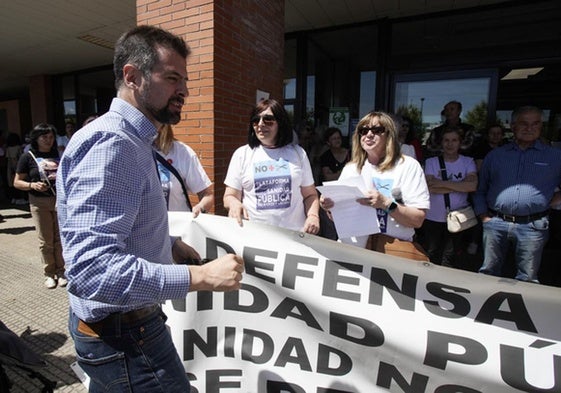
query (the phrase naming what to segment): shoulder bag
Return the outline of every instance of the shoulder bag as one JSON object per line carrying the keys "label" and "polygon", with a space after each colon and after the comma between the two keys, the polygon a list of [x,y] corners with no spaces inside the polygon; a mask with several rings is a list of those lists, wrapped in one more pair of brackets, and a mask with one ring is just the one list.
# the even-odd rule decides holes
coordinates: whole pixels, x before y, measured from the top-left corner
{"label": "shoulder bag", "polygon": [[[477,224],[477,218],[472,207],[469,205],[461,209],[455,210],[450,210],[450,202],[449,193],[443,194],[447,213],[447,228],[449,232],[454,233],[460,232],[470,228]],[[447,181],[447,174],[443,157],[439,155],[439,160],[442,180]]]}

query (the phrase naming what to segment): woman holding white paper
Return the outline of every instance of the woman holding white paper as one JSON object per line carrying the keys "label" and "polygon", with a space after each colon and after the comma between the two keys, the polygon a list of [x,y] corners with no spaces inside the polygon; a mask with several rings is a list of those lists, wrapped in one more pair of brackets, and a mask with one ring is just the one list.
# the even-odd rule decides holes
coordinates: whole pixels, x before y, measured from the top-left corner
{"label": "woman holding white paper", "polygon": [[44,285],[49,289],[66,286],[67,282],[60,238],[57,213],[55,185],[59,159],[59,154],[56,142],[56,129],[52,124],[40,123],[34,127],[30,134],[31,149],[19,158],[14,179],[14,187],[20,190],[28,192],[30,211],[36,230],[45,279]]}
{"label": "woman holding white paper", "polygon": [[[379,227],[379,232],[374,236],[359,236],[349,239],[339,239],[343,242],[391,254],[404,256],[412,259],[427,259],[419,245],[413,243],[414,229],[420,227],[430,206],[428,188],[423,171],[418,161],[401,153],[396,127],[389,115],[383,112],[371,112],[360,120],[352,136],[353,150],[351,160],[344,168],[339,179],[341,180],[352,177],[361,176],[367,190],[364,198],[358,198],[356,202],[376,209]],[[320,202],[321,207],[329,211],[334,205],[333,201],[323,197]],[[413,247],[419,251],[418,258],[414,254],[408,255],[408,251],[393,250],[394,246],[400,249]],[[373,235],[376,231],[376,225],[373,224]]]}

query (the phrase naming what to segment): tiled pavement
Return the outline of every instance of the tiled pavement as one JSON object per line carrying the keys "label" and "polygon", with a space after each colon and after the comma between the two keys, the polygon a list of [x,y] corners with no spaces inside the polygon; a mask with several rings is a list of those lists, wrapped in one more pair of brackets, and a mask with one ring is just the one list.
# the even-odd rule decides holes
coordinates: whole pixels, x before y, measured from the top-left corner
{"label": "tiled pavement", "polygon": [[[54,392],[69,392],[86,393],[86,389],[71,370],[70,366],[75,360],[73,344],[67,330],[68,301],[65,288],[47,289],[43,286],[43,276],[36,236],[31,218],[27,206],[0,206],[0,214],[5,218],[0,224],[0,320],[17,335],[36,353],[46,361],[47,367],[40,372],[49,379],[58,382]],[[8,367],[4,367],[13,384],[11,393],[28,393],[41,392],[42,384],[35,379],[30,379],[23,370]]]}

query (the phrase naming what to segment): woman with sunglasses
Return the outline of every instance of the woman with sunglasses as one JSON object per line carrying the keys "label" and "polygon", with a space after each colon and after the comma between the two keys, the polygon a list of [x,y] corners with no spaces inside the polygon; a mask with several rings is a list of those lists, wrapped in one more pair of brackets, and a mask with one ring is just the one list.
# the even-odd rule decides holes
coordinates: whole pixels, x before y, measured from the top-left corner
{"label": "woman with sunglasses", "polygon": [[260,101],[252,110],[248,127],[248,144],[237,149],[232,156],[225,181],[226,189],[223,199],[224,205],[229,211],[229,217],[235,218],[241,226],[244,219],[317,235],[319,228],[319,203],[310,164],[305,152],[299,145],[293,144],[293,134],[288,115],[282,105],[274,99]]}
{"label": "woman with sunglasses", "polygon": [[[387,243],[399,243],[392,240],[397,239],[412,243],[415,229],[420,227],[430,206],[428,189],[423,171],[418,161],[401,153],[398,133],[395,124],[389,115],[383,112],[370,112],[360,120],[352,137],[353,149],[350,162],[344,167],[339,180],[361,176],[368,191],[365,197],[357,200],[360,204],[370,206],[377,211],[380,233],[373,236],[360,236],[350,239],[339,239],[343,242],[392,254]],[[335,204],[328,198],[322,198],[321,206],[328,211]],[[422,251],[418,259],[427,259]]]}

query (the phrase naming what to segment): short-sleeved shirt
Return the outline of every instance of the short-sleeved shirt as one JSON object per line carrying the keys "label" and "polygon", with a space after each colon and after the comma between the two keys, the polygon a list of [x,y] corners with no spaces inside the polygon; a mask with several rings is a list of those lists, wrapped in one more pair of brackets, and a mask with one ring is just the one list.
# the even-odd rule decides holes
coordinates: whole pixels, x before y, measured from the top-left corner
{"label": "short-sleeved shirt", "polygon": [[[403,155],[394,168],[382,172],[375,166],[366,161],[362,168],[360,175],[363,179],[367,189],[376,189],[385,196],[392,198],[392,190],[399,188],[401,190],[403,201],[406,206],[410,206],[421,209],[430,209],[429,192],[424,173],[418,161],[411,157]],[[381,232],[398,239],[412,241],[415,232],[414,228],[401,225],[390,215],[381,209],[377,209],[378,220]],[[339,179],[344,179],[358,175],[356,164],[350,162],[343,170]],[[366,243],[368,236],[356,237],[356,241],[351,239],[340,239],[343,243],[348,243],[363,247]]]}
{"label": "short-sleeved shirt", "polygon": [[[445,165],[447,174],[447,180],[455,182],[463,181],[468,174],[477,172],[474,160],[470,157],[459,155],[458,159],[453,162],[449,162],[445,161]],[[446,216],[447,214],[444,199],[444,194],[435,194],[430,194],[430,209],[426,214],[426,219],[437,222],[446,222]],[[460,209],[469,205],[467,192],[449,192],[450,202],[450,210]],[[438,157],[433,157],[426,160],[425,165],[425,175],[431,175],[442,181],[442,175]]]}
{"label": "short-sleeved shirt", "polygon": [[[168,154],[164,155],[160,153],[180,174],[188,192],[196,194],[208,188],[212,183],[201,164],[194,150],[189,146],[179,141],[174,141]],[[158,168],[163,189],[169,211],[190,211],[181,185],[178,179],[165,166],[158,162]]]}
{"label": "short-sleeved shirt", "polygon": [[250,220],[293,230],[301,230],[304,225],[306,218],[301,187],[315,185],[309,161],[305,152],[300,146],[291,144],[283,147],[272,149],[261,146],[252,149],[248,144],[237,149],[232,156],[225,181],[227,186],[242,192],[242,203],[248,212]]}
{"label": "short-sleeved shirt", "polygon": [[[51,186],[51,188],[45,192],[29,190],[29,194],[39,197],[45,197],[54,196],[56,185],[56,178],[59,162],[58,152],[54,151],[46,152],[33,151],[32,153],[29,151],[20,156],[15,173],[22,174],[27,174],[27,181],[32,182],[48,182]],[[32,154],[34,155],[36,159],[33,158]]]}
{"label": "short-sleeved shirt", "polygon": [[330,172],[336,173],[340,171],[345,165],[349,160],[349,155],[348,153],[343,161],[338,161],[336,157],[333,154],[331,150],[326,150],[320,157],[320,167],[327,167],[332,171]]}

